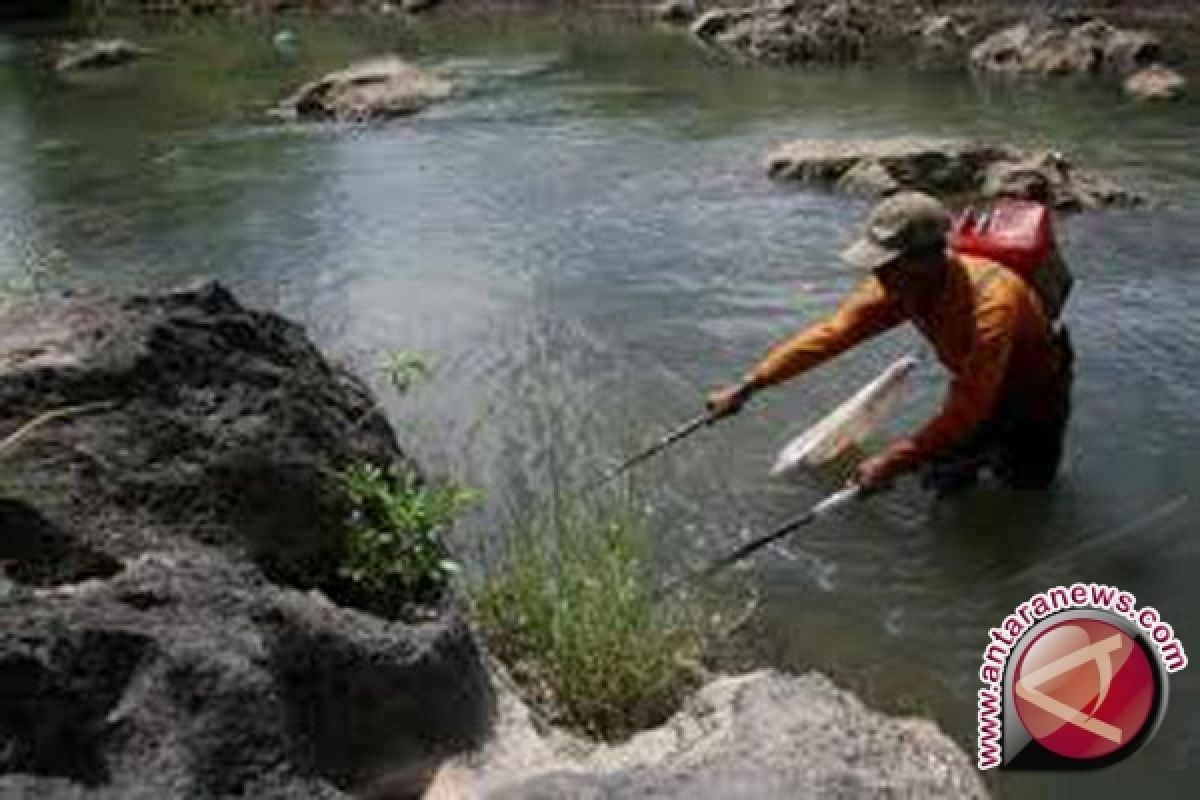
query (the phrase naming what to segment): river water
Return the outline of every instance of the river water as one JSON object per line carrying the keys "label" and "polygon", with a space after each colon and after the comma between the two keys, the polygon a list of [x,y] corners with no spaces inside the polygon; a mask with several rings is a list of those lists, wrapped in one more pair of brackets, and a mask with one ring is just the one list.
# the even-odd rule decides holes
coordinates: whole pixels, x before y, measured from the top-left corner
{"label": "river water", "polygon": [[[1148,209],[1077,215],[1063,221],[1061,235],[1079,284],[1068,311],[1079,353],[1076,404],[1061,487],[1045,496],[986,490],[939,506],[910,485],[849,510],[750,563],[730,587],[731,606],[757,592],[759,608],[737,641],[745,665],[824,669],[883,709],[932,715],[973,754],[976,676],[987,630],[1037,590],[1081,579],[1118,585],[1158,608],[1187,647],[1200,648],[1196,475],[1200,472],[1200,269],[1200,105],[1141,110],[1100,91],[983,91],[962,80],[912,76],[900,70],[780,73],[721,65],[674,36],[591,22],[454,25],[340,22],[296,23],[293,53],[272,47],[274,28],[247,24],[136,31],[160,55],[127,73],[64,81],[45,68],[49,32],[0,37],[0,278],[130,289],[214,276],[250,301],[300,318],[323,347],[368,375],[386,399],[402,441],[429,468],[486,490],[488,501],[460,534],[459,548],[476,564],[493,556],[509,519],[545,498],[553,481],[569,489],[616,457],[697,412],[704,389],[740,375],[772,342],[830,310],[855,281],[835,260],[867,210],[864,201],[769,183],[760,164],[769,145],[792,137],[900,134],[973,135],[1058,147],[1154,198]],[[839,483],[833,474],[773,483],[766,474],[779,448],[900,354],[920,348],[914,335],[901,331],[841,358],[646,466],[637,477],[665,571],[700,562],[806,506]],[[465,90],[457,100],[408,121],[360,130],[273,122],[262,111],[300,81],[357,57],[389,50],[456,72]],[[996,786],[1009,797],[1179,795],[1197,778],[1199,684],[1194,667],[1172,678],[1169,713],[1155,739],[1135,758],[1099,774],[1003,776]],[[393,348],[427,355],[435,377],[404,398],[393,397],[371,365]],[[889,428],[898,434],[934,408],[944,383],[927,359],[910,402]]]}

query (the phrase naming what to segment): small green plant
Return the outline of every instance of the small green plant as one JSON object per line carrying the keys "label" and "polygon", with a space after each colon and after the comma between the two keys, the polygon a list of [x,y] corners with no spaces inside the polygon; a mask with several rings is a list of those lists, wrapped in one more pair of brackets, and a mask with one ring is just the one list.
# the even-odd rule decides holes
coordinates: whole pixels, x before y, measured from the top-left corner
{"label": "small green plant", "polygon": [[467,506],[476,500],[476,494],[454,486],[424,484],[413,471],[385,470],[370,464],[356,464],[342,471],[339,476],[351,505],[347,546],[340,574],[358,591],[389,608],[404,602],[434,598],[445,586],[450,576],[459,571],[459,565],[448,556],[444,537],[453,522]]}
{"label": "small green plant", "polygon": [[593,511],[576,508],[554,514],[552,519],[523,526],[516,535],[505,566],[487,577],[475,595],[475,613],[495,653],[511,667],[514,677],[538,704],[565,723],[592,736],[615,740],[668,718],[694,681],[701,640],[696,616],[684,609],[659,602],[645,557],[647,539],[631,502],[616,509]]}
{"label": "small green plant", "polygon": [[386,376],[398,394],[405,394],[420,380],[427,378],[431,371],[426,359],[419,354],[409,351],[397,351],[386,354],[379,368]]}

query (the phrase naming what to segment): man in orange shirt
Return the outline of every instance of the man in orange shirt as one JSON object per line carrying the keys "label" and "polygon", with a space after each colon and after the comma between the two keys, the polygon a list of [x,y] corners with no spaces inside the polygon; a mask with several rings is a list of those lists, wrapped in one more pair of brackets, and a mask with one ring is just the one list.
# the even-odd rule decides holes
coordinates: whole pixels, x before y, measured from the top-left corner
{"label": "man in orange shirt", "polygon": [[922,467],[926,485],[943,493],[973,485],[981,467],[988,466],[1002,482],[1017,488],[1049,487],[1057,472],[1069,409],[1072,355],[1065,331],[1056,334],[1034,290],[1019,276],[998,263],[955,253],[946,246],[952,219],[940,201],[919,192],[902,192],[886,199],[870,214],[865,235],[842,254],[846,263],[871,273],[833,316],[779,344],[738,384],[715,391],[708,397],[709,410],[721,416],[737,412],[753,394],[797,376],[867,339],[909,320],[928,341],[950,374],[950,385],[940,412],[915,434],[900,440],[859,466],[854,480],[866,489],[882,488],[903,473]]}

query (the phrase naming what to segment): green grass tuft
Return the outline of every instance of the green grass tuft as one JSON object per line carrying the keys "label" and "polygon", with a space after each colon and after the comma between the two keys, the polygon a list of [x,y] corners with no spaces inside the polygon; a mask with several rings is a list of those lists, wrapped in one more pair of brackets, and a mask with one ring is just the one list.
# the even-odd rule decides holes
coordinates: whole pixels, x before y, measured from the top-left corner
{"label": "green grass tuft", "polygon": [[613,740],[661,722],[677,709],[684,693],[694,685],[701,638],[698,626],[685,610],[658,601],[645,557],[648,538],[630,503],[615,509],[587,510],[577,506],[521,528],[511,546],[507,564],[487,577],[475,596],[475,612],[495,654],[509,665],[515,678],[541,708],[562,723],[591,736]]}

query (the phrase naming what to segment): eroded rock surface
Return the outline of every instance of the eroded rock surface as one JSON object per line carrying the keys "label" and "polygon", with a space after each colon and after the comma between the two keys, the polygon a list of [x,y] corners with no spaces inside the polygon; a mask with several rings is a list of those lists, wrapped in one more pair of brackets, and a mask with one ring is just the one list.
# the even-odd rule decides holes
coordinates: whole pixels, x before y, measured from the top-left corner
{"label": "eroded rock surface", "polygon": [[901,188],[918,189],[953,200],[1005,195],[1037,199],[1063,211],[1137,205],[1142,199],[1093,171],[1073,166],[1063,155],[1049,151],[1027,152],[1009,146],[961,140],[900,137],[896,138],[831,140],[805,139],[785,143],[772,150],[765,161],[769,176],[777,180],[806,182],[870,196],[881,196]]}
{"label": "eroded rock surface", "polygon": [[978,74],[1006,76],[1098,76],[1123,77],[1162,59],[1162,47],[1157,35],[1144,31],[1121,29],[1097,18],[1072,27],[1041,27],[1028,23],[1022,23],[994,33],[974,47],[970,56],[970,65]]}
{"label": "eroded rock surface", "polygon": [[285,115],[316,119],[325,119],[349,122],[363,122],[411,115],[449,97],[455,88],[451,80],[431,71],[416,66],[396,57],[384,57],[363,62],[329,74],[302,87],[280,104],[278,111]]}
{"label": "eroded rock surface", "polygon": [[703,41],[738,57],[774,66],[821,63],[826,64],[845,64],[863,60],[883,41],[899,35],[902,25],[881,11],[884,1],[836,0],[832,2],[808,3],[791,0],[773,0],[769,2],[732,8],[713,9],[700,16],[692,26],[692,33]]}
{"label": "eroded rock surface", "polygon": [[6,568],[0,586],[0,793],[4,797],[101,798],[348,797],[379,778],[463,750],[482,736],[490,711],[490,686],[466,624],[448,597],[425,622],[390,621],[336,604],[346,509],[330,472],[358,460],[412,469],[364,385],[320,356],[300,327],[276,315],[245,309],[221,286],[208,284],[184,290],[122,299],[95,295],[20,300],[0,306],[0,440],[49,408],[84,409],[43,424],[4,453],[0,501],[0,560]]}

